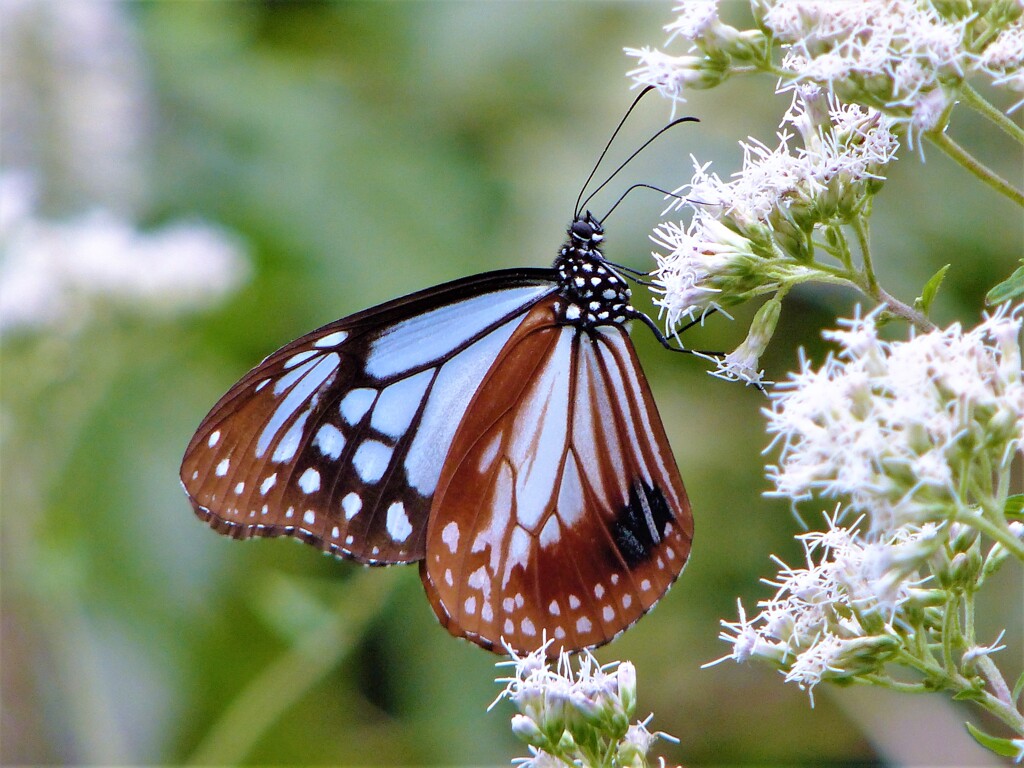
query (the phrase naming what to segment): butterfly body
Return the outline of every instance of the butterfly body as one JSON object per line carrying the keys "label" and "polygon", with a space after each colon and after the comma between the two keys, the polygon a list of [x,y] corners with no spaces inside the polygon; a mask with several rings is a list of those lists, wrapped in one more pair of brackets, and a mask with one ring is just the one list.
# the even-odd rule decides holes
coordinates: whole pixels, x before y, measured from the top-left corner
{"label": "butterfly body", "polygon": [[626,329],[639,314],[630,304],[629,283],[602,257],[602,225],[588,213],[576,217],[552,268],[498,271],[460,280],[406,296],[322,327],[273,353],[238,382],[213,408],[191,441],[182,464],[181,480],[198,516],[220,532],[239,538],[289,535],[336,555],[372,565],[419,562],[422,581],[434,611],[449,631],[489,649],[527,651],[552,638],[551,653],[599,645],[613,638],[649,610],[677,577],[689,553],[692,530],[690,507],[665,433]]}

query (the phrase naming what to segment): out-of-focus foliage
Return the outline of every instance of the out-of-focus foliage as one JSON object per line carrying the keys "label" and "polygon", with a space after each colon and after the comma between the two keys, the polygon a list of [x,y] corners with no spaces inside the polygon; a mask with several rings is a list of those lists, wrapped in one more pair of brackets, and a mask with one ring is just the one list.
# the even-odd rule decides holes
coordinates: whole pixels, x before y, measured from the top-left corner
{"label": "out-of-focus foliage", "polygon": [[[1,167],[36,174],[39,218],[67,222],[98,208],[115,212],[141,231],[192,219],[220,227],[248,256],[248,282],[215,308],[158,314],[100,301],[58,328],[21,329],[2,336],[2,763],[171,763],[502,764],[522,749],[508,728],[509,711],[484,712],[495,693],[493,657],[441,630],[422,594],[415,568],[363,570],[286,541],[239,543],[217,536],[195,520],[177,482],[178,460],[193,430],[221,392],[270,350],[315,326],[411,290],[478,271],[549,263],[561,241],[577,192],[630,97],[622,46],[660,45],[669,4],[495,3],[57,3],[4,0]],[[696,536],[689,568],[658,609],[597,656],[636,664],[640,715],[655,711],[654,726],[682,739],[663,750],[672,761],[699,764],[870,764],[893,755],[874,699],[821,695],[815,706],[764,669],[699,665],[725,652],[717,637],[719,619],[768,594],[756,580],[770,570],[769,552],[793,556],[798,525],[781,504],[764,499],[762,395],[710,378],[700,360],[667,354],[640,328],[636,340],[695,508]],[[907,300],[942,264],[953,263],[932,315],[938,322],[975,321],[986,291],[1012,272],[1024,244],[1017,211],[937,155],[924,164],[906,150],[876,202],[874,238],[887,285]],[[722,169],[740,164],[736,141],[751,134],[768,140],[786,102],[752,79],[697,95],[686,109],[703,121],[667,134],[591,204],[600,215],[633,180],[672,187],[689,175],[689,151]],[[798,345],[820,354],[819,329],[849,310],[850,296],[799,291],[783,314],[766,372],[771,380],[794,368]],[[656,195],[636,191],[608,221],[609,257],[638,268],[651,269],[647,235],[661,208]],[[1019,176],[1020,153],[966,116],[957,137],[993,167]],[[897,704],[905,719],[917,711],[955,763],[963,718],[907,697]],[[1019,573],[1004,578],[1005,604],[992,607],[1012,655],[1022,648]],[[652,98],[638,111],[611,154],[620,158],[667,119],[669,107]],[[733,349],[746,326],[716,316],[685,339],[697,349]]]}

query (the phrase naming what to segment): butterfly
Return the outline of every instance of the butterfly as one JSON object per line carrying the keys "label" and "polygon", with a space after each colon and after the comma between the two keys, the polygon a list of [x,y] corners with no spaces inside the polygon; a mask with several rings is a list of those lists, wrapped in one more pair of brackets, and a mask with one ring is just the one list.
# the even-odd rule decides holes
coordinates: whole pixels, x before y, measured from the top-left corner
{"label": "butterfly", "polygon": [[327,324],[272,353],[226,392],[202,422],[185,451],[179,477],[197,516],[219,532],[236,538],[292,536],[333,555],[370,565],[417,563],[430,605],[447,631],[495,652],[530,652],[549,642],[548,655],[607,644],[651,609],[679,575],[689,555],[693,532],[691,509],[663,425],[627,330],[633,320],[644,322],[665,343],[652,320],[631,306],[628,280],[602,255],[603,225],[588,211],[576,213],[553,267],[496,270],[429,288]]}

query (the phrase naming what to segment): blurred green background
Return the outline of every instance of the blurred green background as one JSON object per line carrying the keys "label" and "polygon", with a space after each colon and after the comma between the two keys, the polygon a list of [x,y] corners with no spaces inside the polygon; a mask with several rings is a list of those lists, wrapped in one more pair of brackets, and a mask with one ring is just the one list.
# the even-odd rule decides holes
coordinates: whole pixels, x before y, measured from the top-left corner
{"label": "blurred green background", "polygon": [[[449,636],[434,620],[414,568],[365,570],[287,541],[236,542],[214,534],[194,518],[176,479],[180,456],[199,420],[226,388],[268,352],[313,327],[415,289],[483,270],[550,263],[561,242],[579,188],[630,99],[623,46],[663,46],[670,3],[544,3],[52,2],[3,0],[3,170],[35,173],[38,219],[60,222],[101,207],[146,232],[183,220],[218,225],[237,244],[236,289],[201,310],[151,311],[150,302],[79,301],[66,313],[44,301],[42,320],[5,329],[2,339],[2,763],[502,764],[527,752],[508,731],[509,704],[485,711],[496,694],[494,656]],[[762,394],[708,377],[704,361],[664,353],[642,328],[635,337],[694,506],[697,534],[687,571],[655,611],[597,657],[633,660],[639,673],[640,713],[682,741],[655,747],[674,765],[997,765],[967,742],[961,723],[976,713],[942,700],[819,688],[814,701],[769,670],[726,663],[702,671],[701,664],[727,653],[717,623],[771,593],[758,579],[774,575],[769,553],[798,563],[797,524],[785,503],[764,498]],[[905,147],[876,203],[873,236],[883,285],[906,301],[944,263],[953,263],[935,312],[937,321],[975,323],[985,291],[1008,274],[1024,249],[1020,212],[930,148],[925,162]],[[769,144],[788,102],[767,79],[747,79],[694,95],[681,109],[703,120],[666,135],[591,204],[599,214],[634,180],[673,188],[690,178],[689,152],[727,176],[741,161],[736,142],[752,134]],[[817,288],[790,296],[767,365],[768,379],[784,378],[801,347],[821,358],[820,330],[851,310],[854,296]],[[608,256],[639,269],[651,269],[649,234],[663,205],[657,194],[637,192],[609,220]],[[1007,628],[1006,672],[1020,673],[1022,575],[1007,568],[981,608],[982,643]],[[998,132],[964,112],[954,119],[954,137],[1005,175],[1020,181],[1022,154]],[[733,323],[717,316],[686,338],[692,347],[730,350],[742,340],[753,307],[743,307]],[[611,153],[619,158],[667,120],[670,105],[650,97]]]}

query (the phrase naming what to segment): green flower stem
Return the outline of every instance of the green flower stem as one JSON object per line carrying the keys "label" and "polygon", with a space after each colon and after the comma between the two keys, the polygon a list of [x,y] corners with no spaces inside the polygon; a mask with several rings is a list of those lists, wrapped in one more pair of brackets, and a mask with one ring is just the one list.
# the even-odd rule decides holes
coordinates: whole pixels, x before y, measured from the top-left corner
{"label": "green flower stem", "polygon": [[932,131],[924,134],[932,143],[961,165],[980,180],[1001,194],[1007,197],[1018,205],[1024,208],[1024,192],[1017,189],[993,171],[976,159],[956,142],[946,134],[940,131]]}
{"label": "green flower stem", "polygon": [[1012,707],[1013,703],[1012,694],[1006,682],[998,668],[988,655],[986,654],[979,657],[975,662],[982,675],[993,689],[995,697],[1001,702],[1006,705]]}
{"label": "green flower stem", "polygon": [[952,645],[956,631],[956,622],[959,606],[957,597],[953,596],[947,603],[943,616],[942,633],[943,664],[946,675],[953,679],[957,673],[956,663],[953,657]]}
{"label": "green flower stem", "polygon": [[1005,525],[1001,526],[983,516],[965,512],[958,512],[953,519],[975,528],[1003,546],[1020,561],[1024,563],[1024,543],[1014,535]]}
{"label": "green flower stem", "polygon": [[935,690],[937,684],[955,694],[963,694],[997,717],[1016,732],[1024,735],[1024,717],[1010,705],[1003,702],[997,697],[985,690],[978,691],[976,686],[958,672],[947,673],[933,660],[920,658],[903,651],[898,654],[894,661],[914,669],[925,675],[934,684],[892,684],[896,682],[883,677],[875,676],[870,682],[899,690],[914,692]]}
{"label": "green flower stem", "polygon": [[879,289],[879,285],[874,270],[871,254],[870,241],[868,228],[869,226],[867,219],[856,215],[851,222],[851,226],[855,232],[861,252],[865,275],[869,291],[875,291]]}
{"label": "green flower stem", "polygon": [[968,84],[964,83],[961,87],[960,92],[964,102],[995,124],[1019,143],[1024,144],[1024,130],[1010,119],[1006,114],[997,109]]}
{"label": "green flower stem", "polygon": [[932,692],[930,688],[922,683],[911,683],[894,680],[883,675],[875,674],[870,674],[857,678],[853,678],[856,682],[878,686],[905,693],[927,693]]}
{"label": "green flower stem", "polygon": [[333,616],[311,631],[255,677],[235,699],[218,721],[214,723],[186,764],[195,765],[238,765],[282,714],[338,664],[355,645],[365,627],[377,613],[397,582],[393,573],[370,573],[364,569],[345,585],[345,596],[333,612]]}

